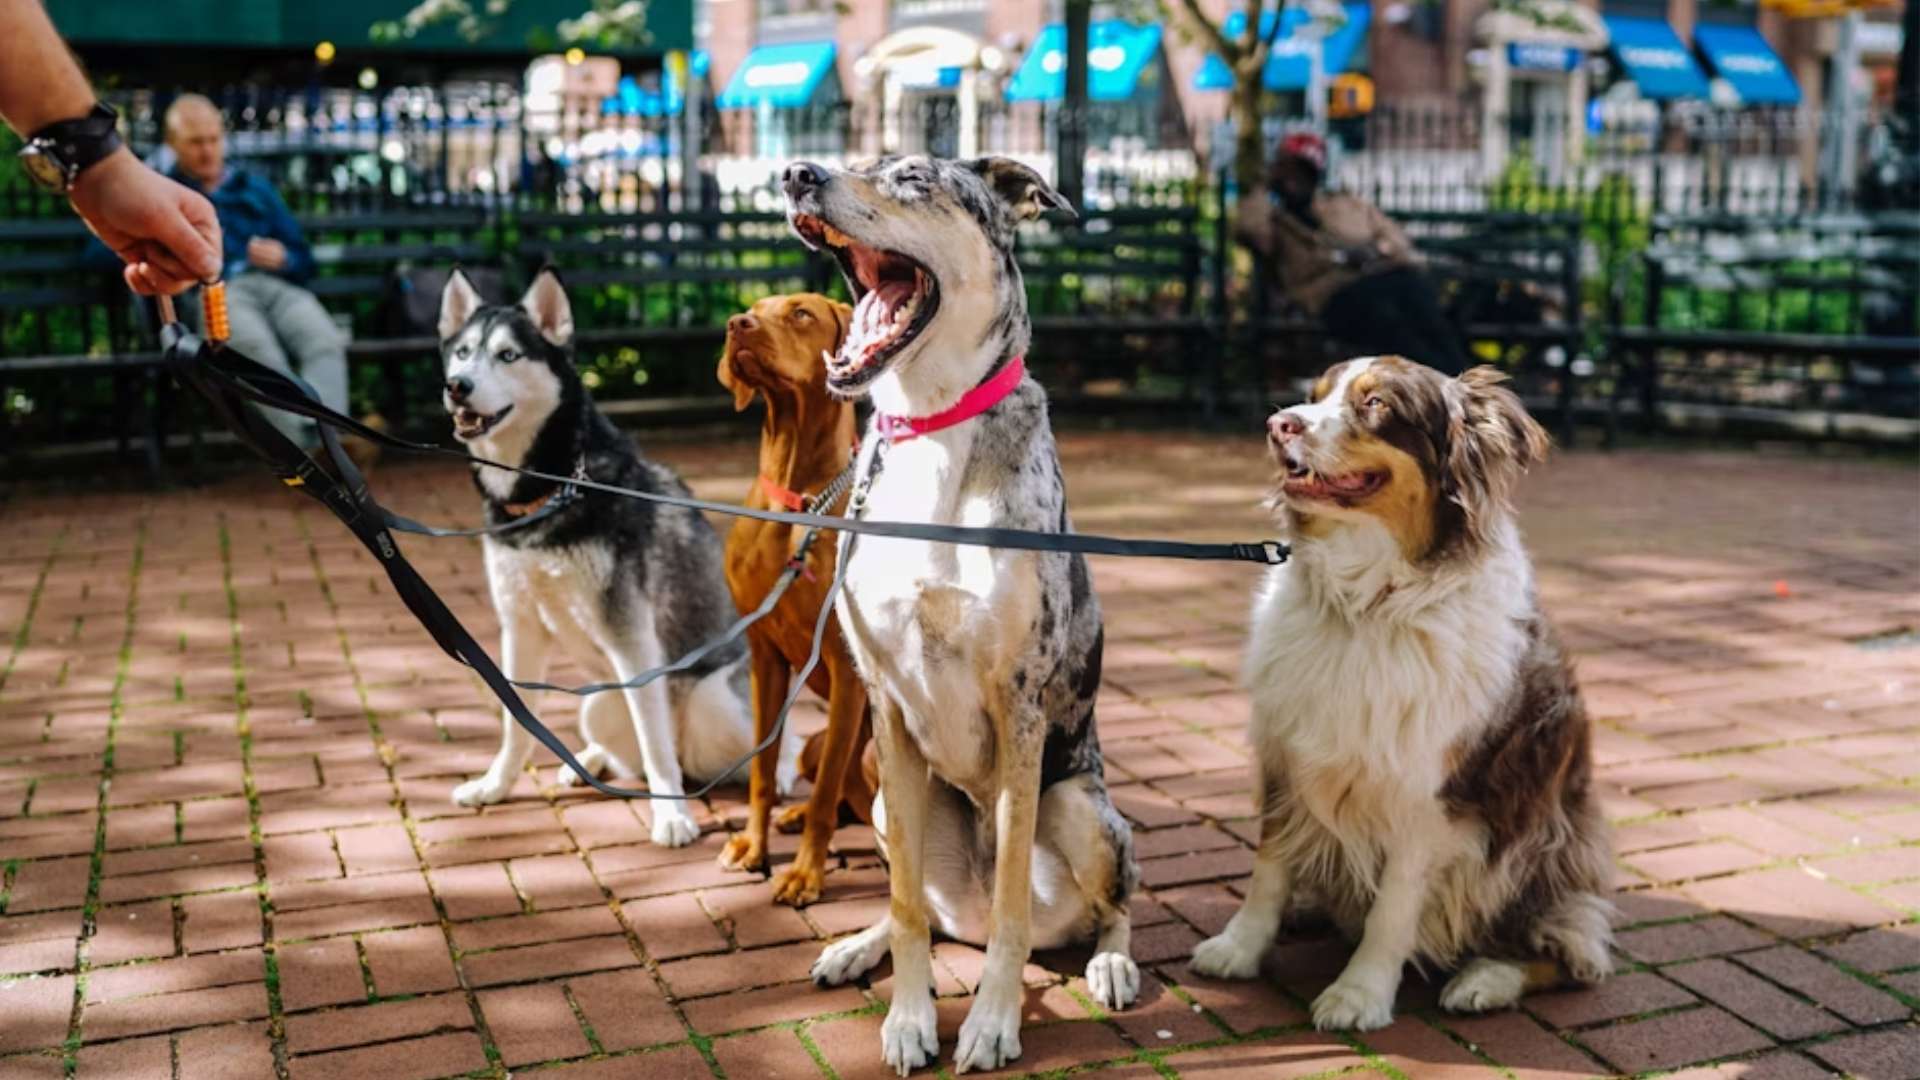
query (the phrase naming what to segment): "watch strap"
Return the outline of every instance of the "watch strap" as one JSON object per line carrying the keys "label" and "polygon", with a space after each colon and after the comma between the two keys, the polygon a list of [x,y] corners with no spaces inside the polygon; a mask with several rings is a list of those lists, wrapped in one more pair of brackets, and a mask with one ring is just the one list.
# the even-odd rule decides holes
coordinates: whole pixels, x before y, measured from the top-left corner
{"label": "watch strap", "polygon": [[70,177],[75,177],[82,171],[113,153],[123,145],[117,131],[118,113],[105,103],[97,103],[85,116],[56,122],[48,125],[33,134],[29,142],[36,144],[67,167]]}

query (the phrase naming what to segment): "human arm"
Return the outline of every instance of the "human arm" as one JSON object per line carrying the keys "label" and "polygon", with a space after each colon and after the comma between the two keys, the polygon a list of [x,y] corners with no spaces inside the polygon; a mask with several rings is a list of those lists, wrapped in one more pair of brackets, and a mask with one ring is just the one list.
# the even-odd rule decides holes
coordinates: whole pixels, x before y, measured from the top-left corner
{"label": "human arm", "polygon": [[253,182],[260,190],[260,199],[267,211],[268,225],[266,237],[256,237],[252,246],[269,245],[277,248],[277,265],[268,266],[256,260],[255,264],[271,270],[293,283],[303,284],[313,276],[315,263],[311,247],[298,222],[276,190],[264,180],[254,177]]}
{"label": "human arm", "polygon": [[1235,238],[1244,245],[1263,256],[1270,257],[1274,255],[1276,238],[1273,226],[1273,209],[1271,199],[1265,188],[1258,188],[1241,198],[1235,210],[1233,226]]}
{"label": "human arm", "polygon": [[1374,249],[1382,258],[1395,262],[1410,263],[1418,261],[1417,251],[1401,225],[1383,212],[1376,206],[1369,204],[1370,215],[1372,222],[1372,238]]}
{"label": "human arm", "polygon": [[[68,194],[73,206],[94,233],[125,262],[124,275],[129,285],[142,294],[176,293],[200,280],[217,278],[220,266],[219,225],[206,199],[152,171],[123,147],[79,172]],[[37,0],[0,0],[0,118],[25,137],[57,122],[86,115],[95,102],[91,87]]]}

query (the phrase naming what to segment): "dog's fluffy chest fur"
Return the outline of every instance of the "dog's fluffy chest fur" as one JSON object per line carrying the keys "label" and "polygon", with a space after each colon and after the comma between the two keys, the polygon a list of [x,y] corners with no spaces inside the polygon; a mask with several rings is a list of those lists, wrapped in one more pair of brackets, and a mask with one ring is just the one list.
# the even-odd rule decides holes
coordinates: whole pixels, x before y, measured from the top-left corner
{"label": "dog's fluffy chest fur", "polygon": [[[888,686],[903,707],[907,726],[936,772],[963,789],[975,789],[989,777],[994,736],[981,699],[982,666],[1007,653],[1001,629],[1030,625],[1019,613],[1035,606],[1036,585],[1031,575],[1010,572],[1016,554],[980,547],[862,536],[839,604],[843,625],[851,629],[854,656],[871,681]],[[987,495],[963,489],[963,473],[973,434],[964,427],[883,448],[884,464],[869,492],[866,516],[872,519],[984,527],[994,521],[997,509]]]}
{"label": "dog's fluffy chest fur", "polygon": [[1271,570],[1255,602],[1245,676],[1256,707],[1253,735],[1272,775],[1284,777],[1289,795],[1362,881],[1386,836],[1430,834],[1436,843],[1473,845],[1472,830],[1447,821],[1439,798],[1457,757],[1498,715],[1498,706],[1511,691],[1526,644],[1525,622],[1532,608],[1530,571],[1516,541],[1463,579],[1436,578],[1388,559],[1370,562],[1367,538],[1343,535],[1326,545],[1304,545],[1295,562]]}
{"label": "dog's fluffy chest fur", "polygon": [[498,608],[532,610],[570,657],[589,670],[597,680],[612,673],[601,650],[608,642],[608,628],[604,625],[608,598],[606,591],[613,580],[613,551],[604,544],[587,544],[556,548],[517,548],[489,540],[484,544],[489,580]]}

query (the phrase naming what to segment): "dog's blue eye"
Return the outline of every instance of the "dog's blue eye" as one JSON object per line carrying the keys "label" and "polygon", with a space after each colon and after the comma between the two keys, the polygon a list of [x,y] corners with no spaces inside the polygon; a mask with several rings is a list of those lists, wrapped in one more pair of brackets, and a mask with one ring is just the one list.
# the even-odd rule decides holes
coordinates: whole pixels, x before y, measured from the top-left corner
{"label": "dog's blue eye", "polygon": [[457,347],[455,351],[456,358],[464,360],[470,355],[470,347],[464,344]]}
{"label": "dog's blue eye", "polygon": [[497,359],[503,363],[511,363],[518,359],[518,355],[513,349],[503,349],[497,355]]}

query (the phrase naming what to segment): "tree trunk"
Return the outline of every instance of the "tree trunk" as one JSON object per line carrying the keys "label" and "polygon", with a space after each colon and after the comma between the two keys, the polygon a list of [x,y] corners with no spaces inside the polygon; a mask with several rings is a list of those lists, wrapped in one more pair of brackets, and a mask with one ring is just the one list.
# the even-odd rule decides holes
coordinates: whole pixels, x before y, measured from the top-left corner
{"label": "tree trunk", "polygon": [[1264,184],[1266,171],[1266,153],[1262,127],[1262,106],[1265,50],[1259,50],[1261,63],[1242,63],[1252,71],[1236,70],[1229,114],[1235,129],[1234,176],[1239,190],[1243,195]]}

